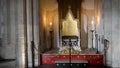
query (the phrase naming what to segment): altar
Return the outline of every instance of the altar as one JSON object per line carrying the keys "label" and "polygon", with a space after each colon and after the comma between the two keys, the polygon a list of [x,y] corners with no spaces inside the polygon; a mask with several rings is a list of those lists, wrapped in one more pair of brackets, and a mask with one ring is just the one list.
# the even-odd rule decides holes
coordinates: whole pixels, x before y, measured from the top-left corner
{"label": "altar", "polygon": [[68,54],[61,54],[57,53],[57,50],[51,50],[51,51],[41,54],[42,59],[41,57],[42,60],[42,64],[55,64],[56,61],[71,61],[69,60],[74,61],[84,61],[88,62],[88,66],[92,66],[93,65],[98,66],[96,65],[103,66],[104,64],[104,58],[103,54],[83,54],[85,53],[79,54],[70,54],[72,55]]}
{"label": "altar", "polygon": [[[95,48],[93,48],[93,34],[92,35],[92,47],[87,49],[82,50],[81,47],[82,43],[81,45],[80,28],[79,29],[78,24],[79,20],[75,19],[72,13],[71,9],[70,5],[69,8],[65,18],[62,22],[61,20],[60,36],[60,38],[59,47],[56,49],[51,50],[47,52],[43,53],[39,56],[41,56],[41,61],[42,63],[40,64],[46,65],[44,64],[56,65],[57,68],[66,67],[64,68],[68,67],[69,68],[69,66],[73,68],[74,68],[75,65],[75,68],[79,68],[80,67],[85,68],[93,66],[97,66],[102,67],[104,66],[104,58],[103,54],[99,53],[98,55],[98,50]],[[91,32],[93,33],[93,30],[94,31],[92,28]]]}

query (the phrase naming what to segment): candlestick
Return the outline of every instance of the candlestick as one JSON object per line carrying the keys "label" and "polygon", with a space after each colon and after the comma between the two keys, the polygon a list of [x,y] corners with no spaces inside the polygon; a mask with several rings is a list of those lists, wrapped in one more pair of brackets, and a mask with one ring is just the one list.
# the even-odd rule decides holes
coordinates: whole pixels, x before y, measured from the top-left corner
{"label": "candlestick", "polygon": [[52,31],[52,22],[49,23],[50,31]]}
{"label": "candlestick", "polygon": [[94,40],[93,42],[94,36],[93,34],[94,30],[91,30],[92,34],[92,47],[93,49],[93,44]]}
{"label": "candlestick", "polygon": [[95,38],[96,42],[95,40],[96,44],[97,54],[99,53],[98,50],[99,46],[98,48],[99,43],[98,45],[99,38],[97,37],[99,37],[98,34],[95,34]]}
{"label": "candlestick", "polygon": [[53,43],[53,33],[52,26],[52,22],[49,23],[50,29],[50,49],[54,48],[52,47]]}
{"label": "candlestick", "polygon": [[90,30],[95,30],[95,28],[94,17],[93,18],[91,23],[92,25],[92,29]]}

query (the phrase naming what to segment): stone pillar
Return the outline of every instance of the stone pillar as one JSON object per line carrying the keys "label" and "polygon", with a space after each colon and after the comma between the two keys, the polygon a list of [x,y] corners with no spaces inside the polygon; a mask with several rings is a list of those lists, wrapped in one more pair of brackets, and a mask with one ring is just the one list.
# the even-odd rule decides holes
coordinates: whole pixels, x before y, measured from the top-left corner
{"label": "stone pillar", "polygon": [[24,0],[16,0],[16,7],[17,5],[16,10],[16,14],[17,12],[16,16],[16,20],[17,18],[16,23],[16,37],[17,35],[16,39],[17,45],[16,43],[17,48],[16,46],[16,53],[17,51],[16,55],[17,53],[16,58],[17,56],[16,63],[16,68],[24,68],[25,66],[25,53],[24,49],[25,51],[24,47],[25,49],[24,45],[25,47],[24,42],[25,44],[24,37],[24,22],[25,24],[24,17],[25,19],[24,14],[24,10],[25,6],[23,4]]}
{"label": "stone pillar", "polygon": [[109,43],[109,48],[107,52],[107,56],[106,59],[107,61],[106,62],[108,66],[111,66],[112,59],[111,55],[112,57],[111,49],[112,51],[111,47],[112,49],[112,16],[113,18],[112,13],[112,0],[103,0],[103,18],[104,32],[104,38],[108,40],[109,40],[110,44]]}
{"label": "stone pillar", "polygon": [[1,53],[2,49],[1,51],[2,47],[2,44],[3,32],[4,25],[2,24],[4,23],[3,20],[3,2],[0,0],[0,56],[1,58]]}
{"label": "stone pillar", "polygon": [[31,6],[32,8],[31,4],[31,0],[26,0],[26,6],[27,10],[26,8],[27,14],[27,34],[28,38],[27,36],[28,41],[27,39],[28,47],[28,61],[30,68],[32,66],[31,64],[32,62],[32,61],[31,57],[32,59],[31,54],[31,48],[32,34],[32,14],[31,10],[32,12]]}
{"label": "stone pillar", "polygon": [[[119,7],[119,3],[120,5],[119,0],[113,0],[111,1],[112,11],[112,25],[111,23],[112,27],[112,47],[111,51],[112,55],[112,67],[120,67],[120,59],[119,61],[120,56],[119,58],[120,54],[119,55],[120,51],[119,49],[120,49],[119,47],[120,47],[119,44],[120,46],[120,44],[119,40],[120,42],[120,25],[119,27],[120,23],[119,18],[120,20],[119,15],[120,14]],[[108,17],[109,17],[109,16],[108,15]]]}
{"label": "stone pillar", "polygon": [[[4,1],[2,0],[1,3],[2,3],[1,6],[3,10],[2,15],[3,13],[2,18],[3,16],[3,22],[4,26],[2,27],[4,28],[3,31],[4,29],[2,41],[1,52],[1,57],[4,57],[5,59],[5,55],[4,51],[7,44],[7,40],[8,42],[7,37],[7,9],[8,11],[7,6],[7,1],[5,0]],[[3,45],[4,45],[4,46],[3,47]]]}
{"label": "stone pillar", "polygon": [[[4,57],[6,59],[16,59],[16,68],[24,68],[25,66],[25,43],[29,43],[28,44],[29,46],[30,47],[31,44],[30,44],[32,40],[32,30],[31,32],[32,15],[31,10],[32,12],[31,5],[31,0],[26,0],[26,2],[25,4],[25,0],[0,0],[0,26],[3,26],[1,27],[0,28],[0,38],[2,38],[2,45],[0,45],[0,56]],[[34,30],[34,41],[37,49],[38,49],[39,41],[39,15],[38,0],[33,0],[33,14]],[[26,27],[25,23],[27,22],[27,30],[28,28],[27,33],[29,35],[27,35],[29,40],[26,42],[25,39],[26,37],[24,33],[25,33],[24,25]],[[37,59],[38,61],[38,50],[36,50],[36,60],[38,63]],[[32,50],[28,50],[29,53]],[[29,55],[29,58],[31,58],[30,56],[32,55]],[[27,14],[25,14],[26,12],[27,10]],[[32,48],[28,48],[29,49],[30,49]],[[1,33],[2,31],[2,35]],[[25,9],[26,8],[28,9]]]}
{"label": "stone pillar", "polygon": [[1,50],[0,48],[1,52],[0,54],[2,55],[0,56],[5,58],[3,59],[15,59],[15,42],[16,44],[15,39],[15,6],[14,8],[15,4],[13,0],[10,1],[6,0],[1,0],[0,4],[1,2],[0,6],[1,4],[1,15],[0,13],[1,18],[0,16],[1,22],[1,28],[0,26],[1,33],[1,37],[2,41]]}
{"label": "stone pillar", "polygon": [[109,48],[107,52],[107,65],[114,67],[120,67],[119,63],[120,65],[119,57],[120,59],[119,51],[120,53],[120,45],[119,47],[120,41],[119,43],[120,37],[120,29],[119,24],[120,26],[120,21],[119,16],[120,18],[120,12],[119,14],[120,10],[120,4],[119,6],[120,2],[119,0],[103,0],[103,16],[104,14],[103,18],[104,22],[103,20],[104,26],[104,38],[108,40],[109,40]]}
{"label": "stone pillar", "polygon": [[[27,10],[26,8],[27,14],[27,36],[28,50],[28,59],[29,67],[33,66],[32,65],[31,63],[32,63],[31,48],[31,41],[34,41],[35,48],[34,47],[35,51],[35,65],[38,65],[38,54],[39,48],[38,47],[40,43],[39,42],[39,25],[40,27],[39,22],[39,10],[38,6],[39,8],[38,3],[39,3],[38,0],[33,0],[33,3],[31,3],[31,0],[26,0],[26,6]],[[32,21],[33,23],[33,32],[32,29]],[[33,5],[33,10],[32,8]],[[34,38],[34,40],[32,39]],[[34,34],[34,37],[33,36]]]}
{"label": "stone pillar", "polygon": [[40,27],[39,22],[39,10],[40,12],[39,8],[38,4],[39,4],[38,0],[33,0],[33,18],[34,22],[33,20],[34,24],[34,36],[35,50],[35,65],[38,66],[38,62],[40,61],[39,58],[40,60],[39,53],[39,45],[40,47],[39,38],[40,38],[39,35],[39,25]]}

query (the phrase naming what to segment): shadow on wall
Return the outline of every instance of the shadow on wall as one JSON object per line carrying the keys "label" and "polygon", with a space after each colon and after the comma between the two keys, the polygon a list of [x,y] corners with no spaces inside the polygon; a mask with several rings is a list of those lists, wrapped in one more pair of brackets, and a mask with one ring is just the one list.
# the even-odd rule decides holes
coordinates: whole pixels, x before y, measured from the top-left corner
{"label": "shadow on wall", "polygon": [[2,38],[0,38],[0,48],[2,45]]}
{"label": "shadow on wall", "polygon": [[[0,38],[0,52],[1,52],[2,40],[2,38]],[[0,55],[0,61],[3,59]]]}

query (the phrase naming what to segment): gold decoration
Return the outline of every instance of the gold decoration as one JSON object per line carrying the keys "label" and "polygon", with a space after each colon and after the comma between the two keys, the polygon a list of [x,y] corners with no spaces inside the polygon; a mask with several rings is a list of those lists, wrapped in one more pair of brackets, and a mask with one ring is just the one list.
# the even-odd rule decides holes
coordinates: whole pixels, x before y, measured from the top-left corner
{"label": "gold decoration", "polygon": [[74,50],[74,48],[72,47],[70,48],[68,48],[64,50],[60,51],[59,50],[59,54],[78,54],[82,53],[78,50]]}
{"label": "gold decoration", "polygon": [[[78,21],[76,20],[75,20],[72,14],[72,10],[71,12],[70,7],[66,16],[66,18],[62,23],[62,28],[61,33],[62,31],[62,37],[70,37],[67,39],[72,39],[73,36],[79,37],[78,25],[77,27],[78,23],[77,25]],[[67,49],[61,50],[58,52],[61,54],[80,54],[80,50],[75,50],[72,46],[70,47],[65,48]],[[62,48],[61,47],[61,49],[62,49]]]}
{"label": "gold decoration", "polygon": [[78,28],[77,23],[79,21],[75,20],[74,19],[74,18],[70,9],[69,8],[67,15],[66,14],[66,18],[62,23],[62,36],[79,36]]}

